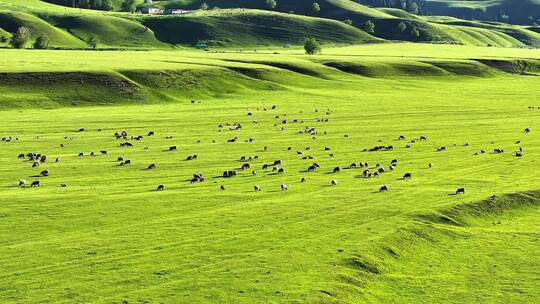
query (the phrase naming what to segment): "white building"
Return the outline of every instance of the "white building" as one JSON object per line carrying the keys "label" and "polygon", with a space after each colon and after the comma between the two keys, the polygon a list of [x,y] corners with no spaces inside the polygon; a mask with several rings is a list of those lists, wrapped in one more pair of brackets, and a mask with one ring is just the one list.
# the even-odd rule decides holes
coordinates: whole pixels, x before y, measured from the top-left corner
{"label": "white building", "polygon": [[175,9],[169,9],[164,11],[164,14],[168,15],[183,14],[191,13],[193,11],[189,10]]}
{"label": "white building", "polygon": [[144,7],[142,8],[141,9],[141,13],[146,14],[161,14],[164,12],[161,9],[157,8],[148,7]]}

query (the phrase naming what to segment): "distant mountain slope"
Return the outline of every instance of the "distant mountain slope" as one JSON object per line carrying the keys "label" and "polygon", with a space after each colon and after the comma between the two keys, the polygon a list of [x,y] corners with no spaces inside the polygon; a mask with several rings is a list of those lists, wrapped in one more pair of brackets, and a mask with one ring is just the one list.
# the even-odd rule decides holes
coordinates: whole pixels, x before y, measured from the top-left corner
{"label": "distant mountain slope", "polygon": [[[499,21],[525,25],[540,24],[540,0],[415,0],[413,1],[406,1],[406,3],[416,3],[420,13],[424,15],[452,16],[458,18],[470,20]],[[356,0],[357,2],[377,7],[401,7],[401,1],[375,0]],[[410,5],[404,5],[405,10],[413,11],[415,9]]]}

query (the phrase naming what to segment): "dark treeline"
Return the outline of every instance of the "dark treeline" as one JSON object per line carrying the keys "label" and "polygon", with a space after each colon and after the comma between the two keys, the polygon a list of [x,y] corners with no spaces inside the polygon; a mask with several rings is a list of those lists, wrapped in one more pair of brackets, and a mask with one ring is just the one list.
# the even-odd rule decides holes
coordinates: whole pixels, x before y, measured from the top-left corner
{"label": "dark treeline", "polygon": [[109,11],[114,9],[112,5],[111,0],[47,0],[45,1],[60,5],[67,6],[77,8],[92,9]]}
{"label": "dark treeline", "polygon": [[361,1],[355,1],[368,5],[377,7],[396,8],[402,9],[414,14],[418,14],[421,15],[426,14],[425,8],[426,6],[424,0],[363,0]]}

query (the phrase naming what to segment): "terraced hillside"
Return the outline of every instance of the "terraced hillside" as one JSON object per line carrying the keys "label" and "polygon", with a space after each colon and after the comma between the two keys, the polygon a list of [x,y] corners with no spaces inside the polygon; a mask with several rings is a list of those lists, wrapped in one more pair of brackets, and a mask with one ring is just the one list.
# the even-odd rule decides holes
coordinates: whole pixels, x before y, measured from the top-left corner
{"label": "terraced hillside", "polygon": [[0,147],[0,195],[1,263],[0,298],[1,303],[36,302],[292,303],[471,303],[534,303],[540,300],[537,284],[540,271],[538,170],[540,151],[540,94],[537,89],[540,57],[538,50],[399,43],[366,45],[327,49],[323,55],[308,56],[292,49],[279,55],[264,51],[207,53],[194,51],[45,51],[0,50]]}

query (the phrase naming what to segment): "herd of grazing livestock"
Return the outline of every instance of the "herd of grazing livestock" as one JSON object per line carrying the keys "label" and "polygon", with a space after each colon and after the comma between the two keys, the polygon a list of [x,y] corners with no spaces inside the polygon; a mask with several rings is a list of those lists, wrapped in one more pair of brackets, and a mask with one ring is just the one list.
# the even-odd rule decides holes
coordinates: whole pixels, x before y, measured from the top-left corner
{"label": "herd of grazing livestock", "polygon": [[[388,163],[388,167],[380,163],[372,165],[368,162],[357,162],[353,161],[347,166],[336,166],[327,173],[332,174],[340,173],[343,169],[362,169],[360,178],[375,178],[385,173],[394,171],[398,164],[398,160],[394,159]],[[242,156],[231,161],[243,163],[238,167],[223,171],[220,177],[225,180],[234,178],[242,172],[249,171],[252,176],[257,176],[257,171],[253,163],[259,160],[259,156]],[[130,136],[127,131],[114,132],[113,138],[121,143],[117,143],[119,147],[130,148],[134,147],[133,141],[143,141],[145,137],[141,135]],[[18,154],[20,160],[28,161],[33,168],[46,166],[48,159],[47,155],[32,152]],[[263,173],[282,175],[286,172],[282,159],[277,159],[263,164],[259,167]],[[304,121],[299,119],[289,120],[286,114],[274,115],[274,126],[283,129],[283,125],[290,124],[304,124]],[[292,153],[307,161],[315,159],[310,153],[311,147],[307,146],[303,151],[293,151],[293,147],[288,147],[284,153]],[[393,145],[378,145],[371,148],[360,149],[357,151],[366,153],[384,151],[390,152],[396,149]],[[219,124],[217,132],[241,130],[245,126],[241,123],[231,123]],[[298,131],[299,136],[305,135],[311,136],[315,141],[320,134],[317,128],[307,126]],[[321,170],[321,164],[315,161],[307,166],[306,170],[301,170],[300,173],[311,174]],[[191,183],[202,183],[207,180],[202,173],[195,173],[187,180]],[[332,110],[326,109],[324,118],[314,118],[313,121],[319,123],[328,123]],[[130,166],[132,160],[119,156],[116,160],[118,166]],[[410,148],[416,141],[428,141],[427,136],[420,136],[407,142],[404,148]],[[321,149],[331,158],[335,156],[331,147],[325,146]],[[174,152],[179,150],[178,146],[172,145],[161,152]],[[41,178],[47,178],[51,174],[46,168],[40,171]],[[390,191],[389,185],[382,185],[378,189],[379,193]],[[41,187],[40,180],[35,180],[30,183],[30,188]],[[198,154],[186,156],[185,161],[198,160]],[[18,185],[21,189],[27,187],[26,179],[20,179]],[[92,156],[98,155],[93,152],[88,153],[80,152],[77,157]],[[402,176],[401,180],[408,180],[413,178],[412,174],[408,172]],[[240,141],[239,136],[225,140],[230,144]],[[519,147],[519,151],[515,152],[514,157],[523,157],[523,148]],[[285,191],[289,190],[289,185],[281,183],[278,189]],[[1,140],[5,142],[18,141],[18,138],[6,137]],[[145,170],[152,170],[158,168],[154,162],[147,166]],[[503,148],[495,148],[492,153],[497,154],[505,153]],[[461,187],[456,190],[454,194],[465,194],[465,188]],[[443,152],[447,150],[445,146],[435,147],[436,152]],[[165,185],[161,184],[154,189],[158,191],[165,191]],[[329,185],[335,187],[338,183],[336,179],[330,179]],[[262,191],[262,186],[254,185],[252,189],[256,192]],[[400,141],[406,141],[406,136],[400,135],[395,140]],[[255,142],[254,138],[250,137],[244,140],[249,143]],[[151,137],[157,134],[153,131],[149,131],[146,136]],[[108,151],[100,150],[99,155],[109,155]],[[225,185],[219,185],[219,191],[226,191]],[[307,181],[306,177],[302,177],[298,182],[303,183]],[[522,133],[527,134],[532,131],[527,127]],[[264,145],[263,152],[267,152],[270,148]],[[75,132],[85,132],[85,128],[80,128]],[[486,153],[484,149],[474,155]],[[433,168],[432,164],[428,163],[426,168]],[[247,116],[254,116],[253,112],[248,112]],[[258,120],[252,120],[252,124],[258,124]],[[164,139],[172,139],[172,136],[165,136]],[[55,157],[54,162],[59,162],[59,157]],[[276,110],[275,104],[269,109]],[[271,111],[266,108],[262,108],[262,111]],[[67,187],[67,184],[60,184],[61,187]],[[66,137],[63,139],[73,139],[73,137]],[[60,148],[64,148],[64,144],[60,144]],[[348,133],[343,136],[348,139]],[[519,145],[521,140],[514,143]],[[462,146],[469,146],[468,142]],[[320,114],[319,110],[313,111]],[[96,131],[101,132],[101,128]],[[211,142],[216,143],[216,139]]]}

